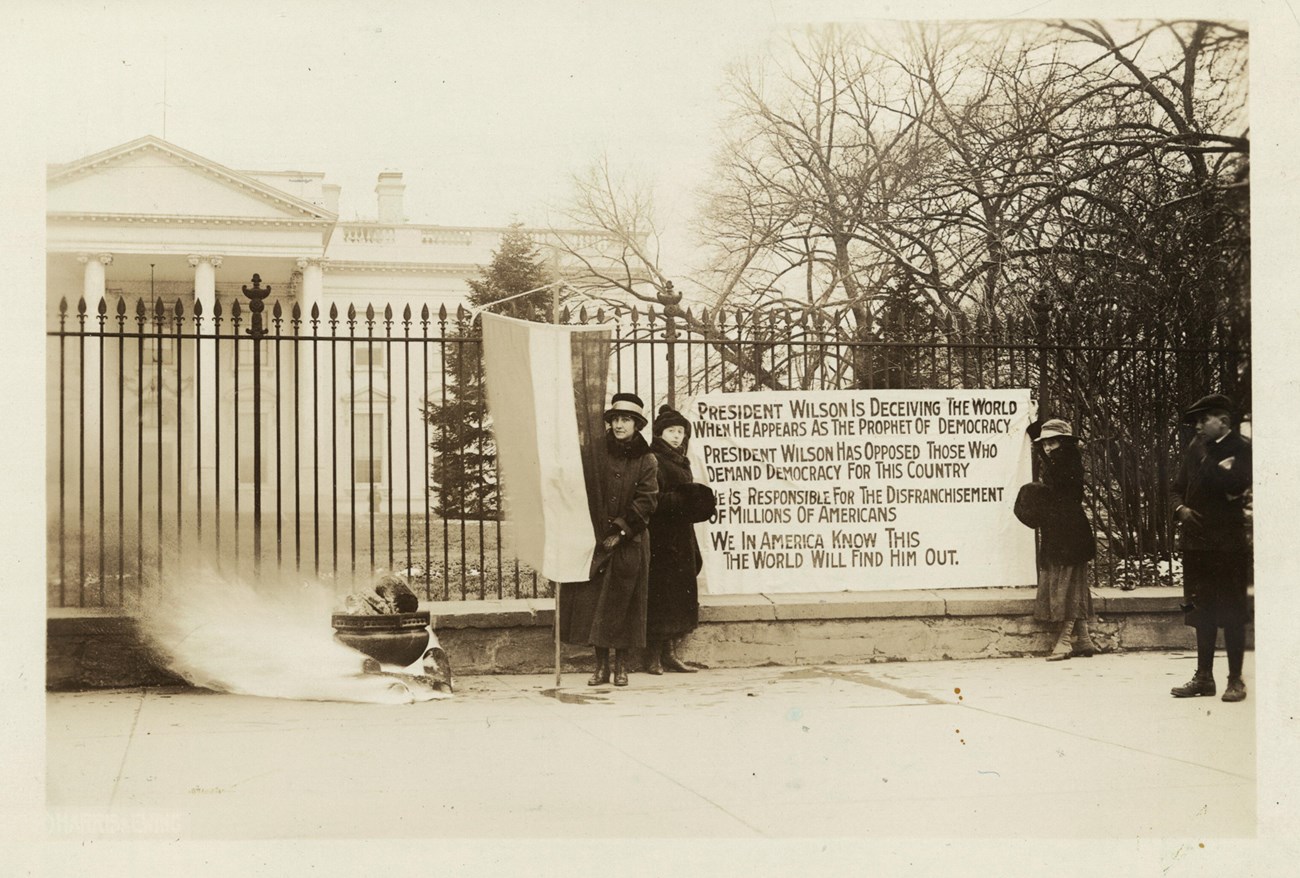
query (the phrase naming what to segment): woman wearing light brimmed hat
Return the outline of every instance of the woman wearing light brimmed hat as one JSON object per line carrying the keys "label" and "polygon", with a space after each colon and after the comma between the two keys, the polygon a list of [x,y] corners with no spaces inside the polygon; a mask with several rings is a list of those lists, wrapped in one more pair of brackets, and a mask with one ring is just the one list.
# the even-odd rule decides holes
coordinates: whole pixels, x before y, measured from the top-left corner
{"label": "woman wearing light brimmed hat", "polygon": [[1043,519],[1038,529],[1040,537],[1039,556],[1040,573],[1034,616],[1038,620],[1059,625],[1054,646],[1047,658],[1051,661],[1064,660],[1076,655],[1090,657],[1095,653],[1088,632],[1088,621],[1094,616],[1088,578],[1088,563],[1095,555],[1095,541],[1091,526],[1083,509],[1084,469],[1078,441],[1070,424],[1061,418],[1032,423],[1027,429],[1041,460],[1040,481],[1046,487]]}
{"label": "woman wearing light brimmed hat", "polygon": [[596,449],[594,477],[588,486],[593,520],[598,536],[588,582],[565,584],[560,593],[560,638],[567,643],[593,646],[596,653],[596,670],[587,685],[601,685],[611,682],[610,653],[613,649],[613,684],[627,686],[626,651],[644,647],[650,549],[647,525],[658,501],[657,462],[641,432],[647,424],[642,401],[634,393],[615,393],[603,416],[608,430]]}

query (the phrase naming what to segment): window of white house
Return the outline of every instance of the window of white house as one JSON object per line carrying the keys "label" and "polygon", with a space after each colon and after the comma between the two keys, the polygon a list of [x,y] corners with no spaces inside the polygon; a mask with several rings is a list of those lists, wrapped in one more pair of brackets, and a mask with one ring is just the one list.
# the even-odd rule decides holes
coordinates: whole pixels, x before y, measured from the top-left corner
{"label": "window of white house", "polygon": [[384,419],[381,414],[356,413],[353,423],[354,427],[351,439],[353,443],[353,476],[355,484],[376,484],[384,482],[384,453],[386,438]]}
{"label": "window of white house", "polygon": [[359,369],[382,369],[385,364],[385,350],[380,344],[363,344],[353,348],[353,365]]}

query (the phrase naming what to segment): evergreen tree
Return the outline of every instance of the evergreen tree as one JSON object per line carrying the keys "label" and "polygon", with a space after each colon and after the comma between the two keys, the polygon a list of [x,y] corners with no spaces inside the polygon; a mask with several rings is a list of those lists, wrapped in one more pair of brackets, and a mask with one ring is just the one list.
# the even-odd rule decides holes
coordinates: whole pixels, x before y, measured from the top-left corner
{"label": "evergreen tree", "polygon": [[[464,311],[459,311],[455,323],[447,326],[444,365],[445,402],[428,400],[425,415],[433,429],[433,478],[437,492],[437,513],[444,518],[499,519],[500,501],[496,469],[496,449],[487,412],[484,391],[480,323]],[[480,279],[468,281],[470,305],[476,309],[488,306],[493,313],[540,322],[550,319],[551,290],[546,289],[504,302],[500,301],[545,286],[553,280],[536,246],[520,223],[513,223],[505,233],[489,264],[480,270]]]}
{"label": "evergreen tree", "polygon": [[[508,230],[502,237],[500,247],[494,251],[491,263],[480,270],[481,279],[467,281],[471,291],[469,300],[476,309],[548,284],[555,279],[543,262],[539,249],[519,222],[510,225]],[[539,322],[547,322],[550,318],[551,289],[544,289],[530,295],[521,297],[491,308],[492,313]]]}

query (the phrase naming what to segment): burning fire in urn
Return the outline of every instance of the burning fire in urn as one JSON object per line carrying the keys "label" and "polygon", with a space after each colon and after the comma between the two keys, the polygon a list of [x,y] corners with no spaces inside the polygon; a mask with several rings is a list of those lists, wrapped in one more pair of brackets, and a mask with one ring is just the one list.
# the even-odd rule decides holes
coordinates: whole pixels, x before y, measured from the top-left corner
{"label": "burning fire in urn", "polygon": [[[427,688],[439,692],[453,692],[453,680],[447,656],[430,630],[430,613],[418,610],[418,598],[400,576],[390,575],[381,578],[370,590],[351,593],[345,598],[345,612],[332,614],[335,640],[367,656],[361,663],[362,673],[384,675],[400,681],[403,685]],[[419,660],[419,673],[412,667]]]}
{"label": "burning fire in urn", "polygon": [[[372,586],[347,595],[341,605],[331,584],[264,575],[256,581],[197,562],[184,571],[150,584],[139,608],[139,623],[157,661],[196,686],[221,692],[279,698],[389,704],[405,704],[451,698],[453,679],[447,658],[430,627],[430,613],[418,611],[418,600],[400,577],[383,576]],[[331,617],[335,636],[322,623]]]}

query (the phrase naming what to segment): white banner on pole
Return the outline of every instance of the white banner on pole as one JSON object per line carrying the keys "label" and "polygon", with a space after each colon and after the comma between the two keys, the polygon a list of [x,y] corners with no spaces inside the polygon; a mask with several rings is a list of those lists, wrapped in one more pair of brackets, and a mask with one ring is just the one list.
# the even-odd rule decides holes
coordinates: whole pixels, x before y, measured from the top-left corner
{"label": "white banner on pole", "polygon": [[[581,374],[583,362],[594,357],[602,364],[608,360],[607,326],[571,327],[530,322],[484,313],[482,318],[485,383],[498,453],[498,460],[509,517],[514,520],[517,557],[554,582],[587,580],[595,543],[582,450],[583,419],[600,424],[604,390],[604,370],[595,376]],[[596,341],[587,351],[573,337],[582,336]],[[603,440],[603,430],[586,444]]]}
{"label": "white banner on pole", "polygon": [[694,428],[689,450],[697,479],[712,485],[718,496],[718,513],[702,527],[700,545],[704,560],[704,586],[710,594],[848,591],[1031,585],[1036,582],[1033,532],[1014,519],[1012,509],[1018,488],[1031,479],[1029,389],[999,390],[875,390],[711,393],[699,396],[688,409]]}

